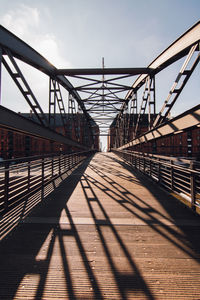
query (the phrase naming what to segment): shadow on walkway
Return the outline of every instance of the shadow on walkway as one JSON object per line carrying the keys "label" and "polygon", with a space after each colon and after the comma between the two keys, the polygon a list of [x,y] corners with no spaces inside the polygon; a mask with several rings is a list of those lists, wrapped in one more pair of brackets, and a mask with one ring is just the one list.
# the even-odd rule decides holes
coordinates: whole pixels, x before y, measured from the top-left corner
{"label": "shadow on walkway", "polygon": [[[158,299],[162,287],[154,287],[155,279],[149,265],[149,259],[145,258],[144,245],[147,231],[151,233],[150,240],[154,233],[189,258],[199,262],[200,257],[199,226],[183,226],[183,220],[195,221],[199,220],[193,213],[182,207],[170,196],[163,192],[161,197],[160,191],[152,184],[147,183],[145,179],[136,172],[133,176],[120,166],[127,168],[123,161],[114,156],[103,155],[99,154],[98,158],[94,157],[92,161],[88,159],[79,167],[52,193],[30,215],[8,238],[3,240],[0,245],[0,299],[86,299],[134,299],[133,294],[140,299]],[[163,208],[161,212],[149,201],[128,188],[133,184],[135,189],[145,187],[149,194],[153,195]],[[140,231],[142,242],[138,240],[138,231]],[[146,271],[148,275],[148,283],[144,275]],[[193,285],[198,284],[198,277]],[[136,257],[141,263],[140,268]],[[116,209],[116,218],[113,217]],[[122,179],[124,184],[119,184]],[[163,284],[167,286],[167,281]]]}

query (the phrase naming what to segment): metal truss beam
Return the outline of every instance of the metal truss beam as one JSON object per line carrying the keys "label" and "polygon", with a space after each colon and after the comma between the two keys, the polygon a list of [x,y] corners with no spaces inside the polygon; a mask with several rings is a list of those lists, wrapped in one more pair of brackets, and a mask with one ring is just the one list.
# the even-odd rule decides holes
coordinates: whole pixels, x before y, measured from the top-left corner
{"label": "metal truss beam", "polygon": [[[198,46],[198,44],[194,44],[196,45],[192,46],[186,58],[176,79],[171,88],[167,98],[164,102],[163,107],[162,107],[160,112],[156,118],[154,122],[153,127],[155,127],[161,123],[165,122],[173,106],[181,93],[183,89],[199,62],[200,58],[200,54],[199,52],[197,56],[191,67],[192,68],[186,69],[194,53]],[[180,86],[178,88],[178,85],[182,78],[183,78],[183,80]]]}
{"label": "metal truss beam", "polygon": [[[165,50],[148,66],[149,69],[153,69],[155,74],[159,73],[162,70],[183,57],[186,56],[189,51],[190,48],[196,43],[200,41],[200,21],[199,21],[182,35]],[[138,90],[145,82],[145,77],[146,79],[147,75],[141,74],[136,80],[133,84],[133,86],[134,90]],[[130,94],[129,92],[125,98],[129,98]]]}
{"label": "metal truss beam", "polygon": [[60,143],[79,148],[80,149],[89,149],[89,148],[74,141],[52,130],[30,120],[2,106],[0,106],[0,126],[23,133],[25,134],[34,136],[40,138],[51,140],[51,141]]}
{"label": "metal truss beam", "polygon": [[118,148],[120,150],[124,150],[128,148],[139,144],[158,139],[159,138],[179,133],[189,128],[196,126],[200,127],[200,105],[198,105],[193,108],[176,117],[171,120],[152,129],[146,133],[126,144]]}
{"label": "metal truss beam", "polygon": [[61,90],[59,84],[56,80],[50,78],[49,83],[49,122],[50,128],[52,124],[54,129],[55,125],[56,122],[55,117],[56,111],[56,100],[58,105],[58,106],[62,122],[65,132],[66,134],[67,132],[67,119],[66,112],[62,95]]}
{"label": "metal truss beam", "polygon": [[[191,47],[196,44],[200,42],[200,21],[199,21],[187,31],[182,35],[173,43],[157,57],[148,67],[154,75],[158,74],[161,71],[173,63],[187,55],[189,52]],[[126,103],[128,103],[132,98],[135,92],[141,88],[145,83],[149,75],[141,74],[135,81],[132,86],[133,90],[128,92],[125,98],[125,100],[120,109],[122,114],[126,107]],[[199,50],[200,46],[198,45],[195,50]],[[176,98],[176,100],[178,96],[177,94]],[[116,116],[117,120],[118,116]],[[156,124],[155,122],[154,127]]]}
{"label": "metal truss beam", "polygon": [[2,60],[3,64],[19,89],[29,105],[35,114],[39,122],[44,126],[48,126],[48,122],[43,111],[31,89],[15,60],[9,50],[6,50],[6,53],[9,58],[9,59],[12,64],[14,70],[13,72],[11,68],[7,62],[4,58],[3,56]]}
{"label": "metal truss beam", "polygon": [[[81,98],[78,93],[74,89],[73,85],[62,75],[57,75],[56,73],[57,69],[47,60],[30,46],[2,26],[0,24],[0,48],[9,50],[13,56],[41,71],[52,78],[55,78],[65,89],[71,93],[78,103],[86,117],[87,121],[92,120],[85,109],[84,103],[81,100]],[[6,54],[3,49],[3,55]]]}

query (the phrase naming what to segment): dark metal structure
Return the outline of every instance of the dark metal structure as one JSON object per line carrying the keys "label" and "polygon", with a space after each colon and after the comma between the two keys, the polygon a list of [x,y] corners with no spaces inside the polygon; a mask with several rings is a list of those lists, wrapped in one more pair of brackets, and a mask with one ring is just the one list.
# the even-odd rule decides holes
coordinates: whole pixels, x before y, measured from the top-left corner
{"label": "dark metal structure", "polygon": [[171,157],[141,153],[125,150],[126,151],[118,150],[114,150],[114,152],[132,165],[141,172],[149,177],[154,181],[158,183],[167,189],[175,193],[180,195],[184,198],[186,203],[195,211],[200,205],[200,188],[199,184],[200,176],[200,163],[185,159],[179,159]]}
{"label": "dark metal structure", "polygon": [[[190,127],[200,127],[200,106],[196,106],[186,113],[182,112],[175,118],[170,120],[169,116],[173,107],[198,64],[200,59],[200,22],[198,22],[164,51],[146,68],[106,68],[102,59],[102,68],[96,69],[57,69],[36,51],[5,28],[0,25],[0,88],[2,66],[6,69],[27,102],[37,121],[30,120],[0,105],[0,127],[57,143],[69,145],[74,153],[70,155],[58,153],[50,158],[46,157],[27,158],[20,161],[14,160],[4,160],[0,167],[0,212],[4,213],[18,203],[24,200],[28,191],[30,195],[40,188],[43,199],[44,187],[66,173],[72,167],[76,166],[94,152],[94,138],[99,133],[94,133],[94,124],[98,126],[100,130],[99,134],[108,136],[110,145],[112,140],[112,149],[117,154],[155,180],[174,191],[184,191],[191,199],[192,208],[199,206],[199,166],[195,171],[193,162],[187,171],[180,166],[174,166],[174,161],[167,161],[162,157],[145,155],[131,151],[133,147],[139,145],[181,132]],[[21,69],[19,61],[24,63],[42,72],[48,76],[49,82],[48,114],[44,112],[28,81]],[[156,75],[185,56],[185,60],[173,83],[160,111],[156,111]],[[77,117],[78,113],[84,117],[84,126],[87,127],[88,138],[86,144],[80,143],[80,124]],[[58,111],[62,122],[63,133],[57,133],[56,128],[56,115]],[[72,139],[72,125],[69,129],[69,124],[73,123],[74,133]],[[67,99],[63,94],[63,90],[68,91]],[[183,189],[183,181],[187,183],[186,189]],[[15,172],[22,172],[18,179]],[[133,76],[139,77],[133,82]]]}
{"label": "dark metal structure", "polygon": [[[57,106],[62,117],[64,129],[66,124],[66,112],[64,100],[61,91],[60,86],[67,90],[71,98],[77,102],[87,121],[87,125],[90,131],[90,141],[89,148],[92,147],[93,141],[91,122],[91,118],[86,109],[79,95],[74,89],[71,83],[62,75],[56,75],[56,68],[48,62],[48,61],[32,48],[2,26],[0,26],[0,66],[0,70],[4,66],[14,81],[37,118],[39,124],[45,128],[55,129],[55,118],[56,108]],[[20,60],[28,65],[29,65],[46,74],[49,78],[49,119],[46,118],[41,106],[37,100],[19,66],[17,60]],[[63,142],[83,149],[86,147],[75,141],[63,140]],[[29,130],[34,131],[35,124],[29,122]],[[15,122],[14,124],[15,129],[19,129],[20,122]],[[9,127],[10,125],[5,123],[0,125]],[[54,138],[52,134],[51,139]]]}
{"label": "dark metal structure", "polygon": [[[123,149],[127,148],[137,140],[139,135],[141,135],[140,128],[143,121],[143,115],[148,114],[148,122],[147,131],[154,131],[159,126],[165,124],[174,105],[197,65],[199,61],[200,22],[198,22],[165,50],[146,68],[105,68],[104,58],[102,62],[102,68],[96,69],[58,69],[52,65],[43,57],[37,52],[13,34],[1,26],[0,29],[0,62],[6,69],[19,89],[37,118],[38,124],[36,125],[29,122],[29,130],[31,133],[35,132],[34,127],[42,126],[42,137],[51,132],[55,129],[55,115],[58,110],[60,113],[65,134],[62,138],[55,133],[50,134],[53,139],[85,149],[85,145],[80,145],[78,130],[75,130],[75,139],[73,142],[67,135],[68,130],[67,128],[66,111],[71,115],[71,121],[77,129],[79,125],[77,122],[75,116],[78,112],[84,114],[90,135],[90,142],[87,146],[91,149],[94,139],[92,125],[95,121],[100,129],[100,135],[112,136],[115,148],[123,147]],[[49,78],[49,117],[47,119],[28,82],[19,66],[18,59],[29,65],[46,74]],[[186,57],[184,62],[165,100],[160,112],[156,113],[156,75],[164,69],[184,57]],[[15,130],[20,130],[20,126],[22,119],[16,117],[12,124]],[[63,88],[68,91],[68,99],[64,99],[62,92]],[[6,119],[2,117],[1,125],[9,127],[9,120],[6,125]],[[134,128],[131,138],[128,133],[131,126],[133,126],[133,118],[134,120]],[[115,124],[115,129],[113,133],[109,132],[109,128],[111,124]],[[142,98],[140,100],[137,92],[143,88]],[[133,84],[133,76],[139,75]],[[139,141],[146,140],[142,136]],[[10,112],[13,117],[15,116]]]}

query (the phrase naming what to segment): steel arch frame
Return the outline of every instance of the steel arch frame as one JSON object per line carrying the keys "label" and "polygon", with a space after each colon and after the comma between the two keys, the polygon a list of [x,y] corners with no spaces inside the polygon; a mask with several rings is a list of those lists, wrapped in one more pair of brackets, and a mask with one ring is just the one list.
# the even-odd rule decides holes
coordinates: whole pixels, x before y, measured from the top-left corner
{"label": "steel arch frame", "polygon": [[[0,46],[1,50],[0,61],[6,53],[12,59],[17,58],[30,65],[49,76],[51,80],[62,86],[68,91],[72,98],[76,100],[79,106],[82,110],[88,122],[92,134],[92,129],[90,125],[91,119],[91,112],[97,115],[100,111],[99,120],[102,125],[108,124],[112,113],[118,113],[114,119],[115,123],[122,128],[126,136],[118,143],[118,147],[122,147],[121,143],[125,143],[124,147],[128,147],[127,138],[126,130],[127,126],[126,122],[130,123],[130,118],[125,118],[125,113],[129,105],[132,110],[133,114],[137,114],[138,106],[137,91],[147,82],[149,87],[145,88],[146,95],[144,94],[136,127],[138,127],[140,119],[141,112],[145,112],[147,105],[149,106],[149,125],[152,120],[150,119],[151,111],[155,112],[155,75],[188,54],[188,57],[196,51],[200,51],[200,21],[195,24],[183,34],[165,50],[146,68],[111,68],[91,69],[57,69],[52,65],[42,56],[32,48],[2,26],[0,26]],[[175,87],[169,94],[176,93],[176,95],[172,101],[167,103],[166,101],[159,115],[148,129],[155,128],[166,121],[168,114],[174,103],[177,99],[183,88],[199,61],[199,55],[194,64],[190,70],[184,70],[179,72],[177,78],[183,75],[187,75],[183,85],[178,91]],[[113,81],[128,77],[140,74],[131,87],[124,84],[119,84]],[[65,76],[76,78],[76,79],[89,80],[90,83],[77,86],[73,86]],[[124,98],[120,98],[119,93],[129,90]],[[90,95],[88,97],[81,99],[80,92]],[[110,79],[105,79],[105,75],[119,75]],[[98,80],[89,76],[101,75],[102,79]],[[62,98],[57,97],[57,101],[60,101],[62,112]],[[114,106],[118,103],[123,103],[119,109]],[[91,104],[90,109],[86,108],[85,104]],[[162,112],[165,110],[167,111],[162,119]],[[133,140],[138,137],[136,132]],[[101,113],[103,112],[106,106],[105,115]],[[151,92],[154,96],[150,97]],[[46,123],[41,122],[43,126]]]}
{"label": "steel arch frame", "polygon": [[[47,60],[41,55],[31,47],[15,35],[2,26],[0,24],[0,76],[1,74],[1,65],[3,64],[15,82],[25,98],[28,103],[34,112],[39,122],[43,126],[51,128],[51,117],[47,120],[43,111],[36,99],[15,60],[16,58],[40,71],[49,76],[50,82],[52,81],[54,85],[56,84],[63,86],[69,93],[77,102],[83,113],[87,121],[90,132],[91,137],[93,140],[93,135],[92,131],[91,124],[92,119],[86,110],[84,104],[79,95],[74,89],[73,85],[62,75],[57,75],[56,72],[57,69]],[[65,126],[65,113],[63,105],[62,97],[58,97],[58,93],[55,88],[55,97],[59,105],[60,113],[62,112],[62,120]],[[70,139],[64,139],[67,144],[71,144],[75,145],[79,148],[85,149],[85,146],[75,142],[75,141],[70,142]],[[11,62],[15,69],[14,73],[4,57],[5,55],[9,58]],[[19,83],[18,78],[22,81],[26,89],[25,91]],[[49,113],[51,109],[51,96],[49,96]],[[1,85],[1,76],[0,78],[0,87]],[[51,95],[51,86],[49,92]],[[30,95],[32,99],[30,101]]]}
{"label": "steel arch frame", "polygon": [[[200,59],[200,55],[199,53],[192,66],[190,70],[185,70],[188,63],[195,51],[200,51],[200,20],[195,24],[183,34],[166,49],[151,63],[146,67],[151,70],[151,75],[141,74],[135,81],[132,86],[133,89],[126,94],[125,100],[121,107],[119,114],[116,116],[115,120],[120,119],[123,115],[126,109],[127,105],[138,91],[147,81],[150,76],[154,76],[169,66],[187,55],[186,59],[172,87],[176,85],[182,75],[186,75],[182,85],[179,89],[170,90],[168,98],[164,102],[163,106],[158,114],[157,118],[155,118],[153,124],[149,128],[149,130],[152,130],[158,126],[165,123],[167,121],[167,117],[171,109],[184,87],[198,63]],[[130,141],[122,146],[120,145],[119,149],[126,149],[130,147],[130,144],[133,145],[135,140],[142,141],[147,134],[141,135],[141,139],[138,139],[137,132],[135,132],[134,138]],[[170,97],[173,92],[175,93],[175,96],[169,105],[168,101]],[[164,116],[162,114],[166,108],[167,111]],[[141,111],[142,104],[140,109]]]}

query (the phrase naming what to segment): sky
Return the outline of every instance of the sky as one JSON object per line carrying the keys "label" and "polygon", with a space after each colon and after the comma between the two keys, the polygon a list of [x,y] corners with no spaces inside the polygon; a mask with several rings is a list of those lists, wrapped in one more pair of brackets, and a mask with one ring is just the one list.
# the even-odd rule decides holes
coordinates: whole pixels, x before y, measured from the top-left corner
{"label": "sky", "polygon": [[[146,67],[165,49],[182,34],[199,20],[200,0],[100,0],[27,0],[1,0],[0,23],[31,46],[58,68],[96,68],[101,67],[102,56],[105,58],[105,67]],[[25,111],[29,109],[6,72],[3,69],[2,82],[2,105],[17,111]],[[174,115],[199,103],[200,88],[199,81],[199,65],[179,102],[174,109]],[[48,79],[43,75],[22,65],[24,71],[42,107],[47,110],[48,98]],[[156,82],[156,95],[158,111],[165,99],[182,63],[179,62],[160,74]]]}

